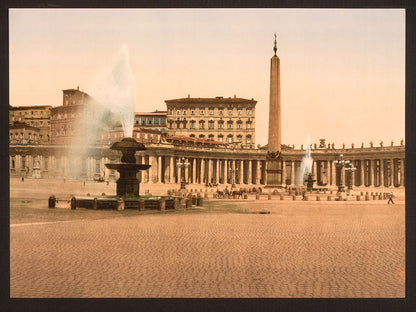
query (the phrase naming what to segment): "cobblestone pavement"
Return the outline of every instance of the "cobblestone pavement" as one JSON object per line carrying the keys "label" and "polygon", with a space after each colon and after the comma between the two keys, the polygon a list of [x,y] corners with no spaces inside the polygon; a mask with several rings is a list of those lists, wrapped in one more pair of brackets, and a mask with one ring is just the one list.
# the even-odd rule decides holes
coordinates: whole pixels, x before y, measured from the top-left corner
{"label": "cobblestone pavement", "polygon": [[[270,214],[231,213],[210,211],[205,212],[156,214],[110,218],[98,220],[76,220],[69,222],[44,222],[37,224],[12,225],[10,229],[10,260],[11,264],[10,297],[405,297],[405,212],[403,200],[388,206],[385,201],[361,202],[302,202],[266,200],[261,204]],[[254,206],[259,204],[251,201],[240,205]]]}

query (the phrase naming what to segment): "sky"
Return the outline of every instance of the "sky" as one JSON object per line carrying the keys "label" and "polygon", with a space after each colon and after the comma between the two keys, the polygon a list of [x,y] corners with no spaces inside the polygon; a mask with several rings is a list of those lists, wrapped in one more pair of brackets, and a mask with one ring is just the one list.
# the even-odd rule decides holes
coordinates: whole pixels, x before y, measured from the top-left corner
{"label": "sky", "polygon": [[136,85],[135,112],[166,110],[165,100],[187,97],[234,97],[256,99],[256,144],[267,144],[270,78],[270,60],[273,55],[274,32],[277,36],[277,52],[281,66],[281,81],[282,143],[300,147],[310,135],[310,143],[317,143],[323,138],[341,148],[341,144],[360,146],[362,141],[368,147],[371,140],[377,147],[382,140],[386,146],[393,140],[397,145],[405,135],[405,9],[9,9],[9,38],[10,106],[42,105],[62,106],[62,90],[78,87],[90,95],[96,83],[118,56],[123,46],[127,46],[132,71]]}

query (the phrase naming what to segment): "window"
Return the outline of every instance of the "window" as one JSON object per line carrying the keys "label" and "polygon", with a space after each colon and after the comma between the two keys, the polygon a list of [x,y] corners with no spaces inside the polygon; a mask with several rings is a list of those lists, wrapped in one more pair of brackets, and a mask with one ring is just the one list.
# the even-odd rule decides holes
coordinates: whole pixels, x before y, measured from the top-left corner
{"label": "window", "polygon": [[192,138],[195,138],[195,134],[190,134],[191,139]]}
{"label": "window", "polygon": [[199,123],[199,127],[200,129],[204,129],[204,122],[202,119]]}
{"label": "window", "polygon": [[239,129],[243,128],[242,127],[241,123],[237,123],[237,128]]}
{"label": "window", "polygon": [[232,143],[233,141],[233,136],[232,135],[228,135],[227,140],[228,143]]}
{"label": "window", "polygon": [[187,111],[185,110],[183,110],[183,115],[186,115],[187,113]]}
{"label": "window", "polygon": [[204,115],[204,110],[202,108],[200,111],[200,115]]}
{"label": "window", "polygon": [[221,107],[219,110],[219,115],[223,115],[223,109]]}
{"label": "window", "polygon": [[223,135],[218,135],[218,140],[219,142],[223,142]]}
{"label": "window", "polygon": [[169,121],[169,129],[172,129],[173,128],[172,124],[173,126],[173,121]]}
{"label": "window", "polygon": [[249,129],[251,128],[251,122],[247,122],[246,124],[246,128]]}
{"label": "window", "polygon": [[161,125],[165,125],[166,123],[166,121],[164,117],[161,117],[160,119],[160,123]]}
{"label": "window", "polygon": [[11,165],[11,169],[15,169],[15,159],[16,158],[12,157]]}
{"label": "window", "polygon": [[221,119],[219,122],[218,120],[218,127],[219,129],[223,129],[224,123]]}
{"label": "window", "polygon": [[150,125],[152,124],[152,118],[150,117],[148,118],[147,119],[147,124]]}
{"label": "window", "polygon": [[251,143],[251,136],[246,136],[246,142],[247,144]]}
{"label": "window", "polygon": [[195,128],[195,121],[191,121],[190,124],[190,128],[193,129]]}
{"label": "window", "polygon": [[213,129],[214,127],[214,122],[213,121],[209,121],[208,126],[209,124],[209,129]]}
{"label": "window", "polygon": [[247,109],[247,115],[251,115],[252,112],[251,109]]}
{"label": "window", "polygon": [[159,123],[159,118],[158,117],[154,117],[154,124],[158,125]]}
{"label": "window", "polygon": [[177,115],[180,115],[180,110],[177,110]]}
{"label": "window", "polygon": [[211,108],[209,110],[209,115],[213,115],[214,114],[214,110],[215,109]]}
{"label": "window", "polygon": [[241,116],[242,112],[242,110],[240,108],[238,111],[238,115]]}
{"label": "window", "polygon": [[173,115],[173,113],[172,109],[169,109],[168,113],[169,115]]}
{"label": "window", "polygon": [[214,135],[212,134],[211,133],[208,137],[209,140],[214,140]]}
{"label": "window", "polygon": [[234,122],[231,121],[227,122],[227,127],[228,129],[232,129],[233,127],[233,123]]}
{"label": "window", "polygon": [[194,115],[194,110],[192,108],[191,113],[191,115]]}
{"label": "window", "polygon": [[146,123],[146,118],[144,117],[142,117],[141,122],[142,120],[142,125],[145,125]]}
{"label": "window", "polygon": [[25,169],[26,167],[26,157],[24,156],[22,156],[21,169]]}
{"label": "window", "polygon": [[49,158],[47,157],[45,157],[44,160],[44,170],[47,171],[48,169],[49,162]]}
{"label": "window", "polygon": [[231,116],[232,114],[232,110],[230,108],[228,111],[228,115]]}
{"label": "window", "polygon": [[199,138],[204,139],[205,137],[205,135],[204,134],[200,134],[199,137]]}

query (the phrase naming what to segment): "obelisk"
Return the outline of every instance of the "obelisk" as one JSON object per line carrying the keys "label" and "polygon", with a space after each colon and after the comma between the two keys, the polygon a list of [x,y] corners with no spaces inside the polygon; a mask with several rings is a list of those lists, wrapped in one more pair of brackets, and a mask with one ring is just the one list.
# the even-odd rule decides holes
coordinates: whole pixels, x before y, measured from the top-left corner
{"label": "obelisk", "polygon": [[282,187],[282,170],[281,147],[281,100],[280,77],[280,60],[276,54],[277,50],[276,34],[275,33],[274,48],[274,54],[271,59],[270,82],[269,121],[268,146],[266,161],[266,187]]}

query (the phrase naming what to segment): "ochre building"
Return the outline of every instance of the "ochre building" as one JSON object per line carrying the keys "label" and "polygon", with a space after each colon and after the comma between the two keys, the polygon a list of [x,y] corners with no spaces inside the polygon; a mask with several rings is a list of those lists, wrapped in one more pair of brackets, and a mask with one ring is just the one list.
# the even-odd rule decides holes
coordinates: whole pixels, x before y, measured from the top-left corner
{"label": "ochre building", "polygon": [[189,96],[186,98],[174,99],[165,101],[167,109],[167,118],[168,134],[175,136],[185,136],[193,138],[199,138],[232,144],[232,143],[249,147],[255,147],[255,109],[257,101],[250,99],[237,98],[236,96],[227,98],[222,97],[208,98],[192,98]]}

